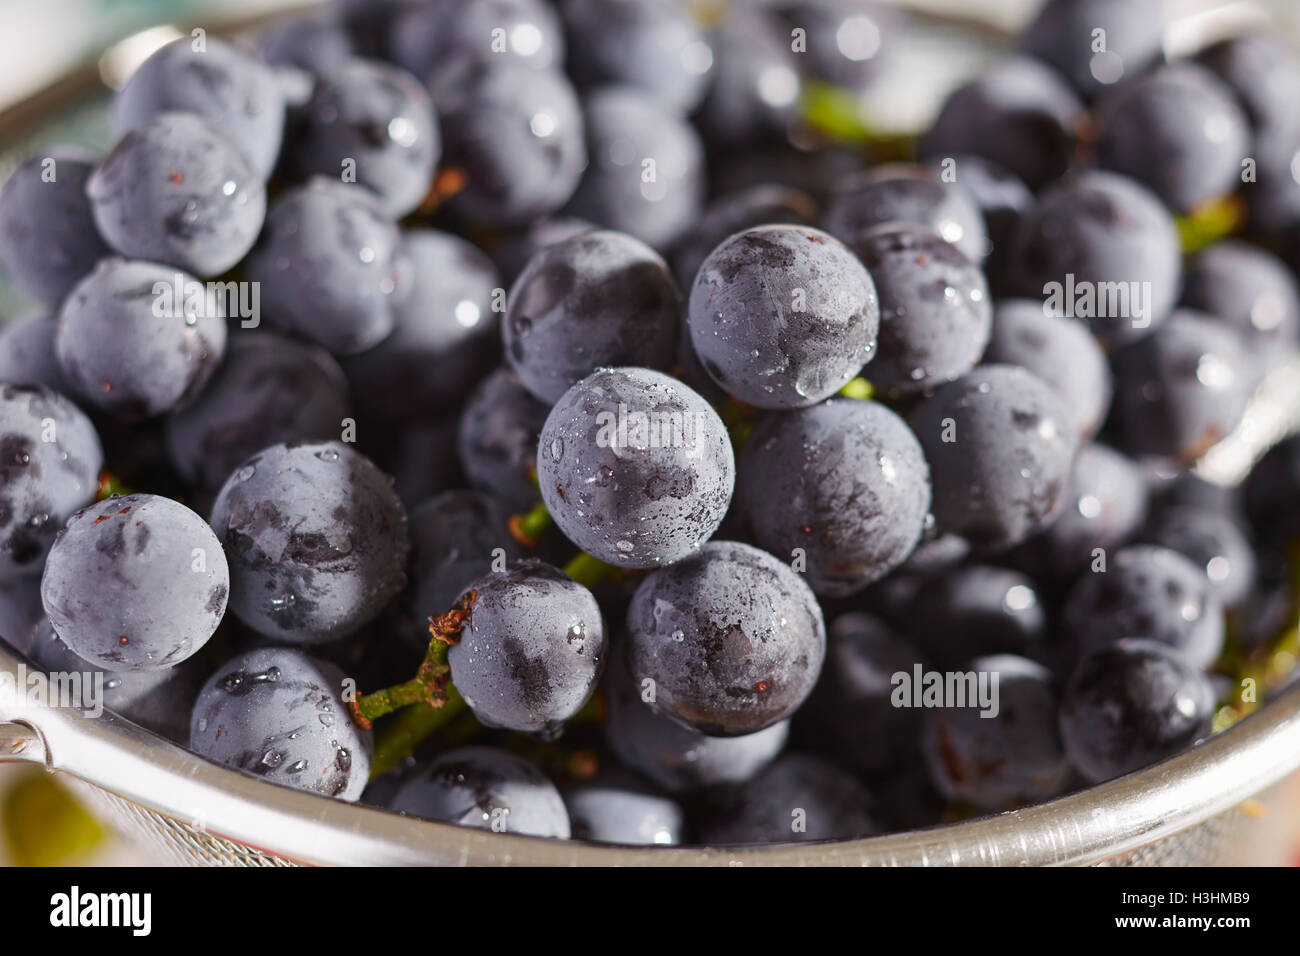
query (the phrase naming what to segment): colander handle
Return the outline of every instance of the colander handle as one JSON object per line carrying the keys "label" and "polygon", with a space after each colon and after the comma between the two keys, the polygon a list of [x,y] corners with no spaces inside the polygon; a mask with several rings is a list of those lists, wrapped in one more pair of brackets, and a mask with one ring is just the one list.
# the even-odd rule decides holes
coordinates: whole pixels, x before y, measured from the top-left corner
{"label": "colander handle", "polygon": [[44,763],[44,748],[41,736],[34,728],[18,722],[0,723],[0,763]]}

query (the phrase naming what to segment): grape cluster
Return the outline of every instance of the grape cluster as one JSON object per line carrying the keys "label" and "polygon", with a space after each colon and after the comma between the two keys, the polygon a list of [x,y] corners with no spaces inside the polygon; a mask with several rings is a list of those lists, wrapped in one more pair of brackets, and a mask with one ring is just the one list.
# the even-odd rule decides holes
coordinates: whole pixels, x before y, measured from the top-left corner
{"label": "grape cluster", "polygon": [[42,669],[104,675],[108,707],[230,769],[304,791],[486,831],[627,845],[781,843],[855,838],[1049,800],[1173,756],[1254,707],[1237,692],[1239,677],[1278,674],[1295,617],[1300,438],[1268,449],[1240,490],[1210,484],[1221,442],[1261,436],[1256,395],[1285,381],[1300,344],[1300,54],[1278,33],[1247,33],[1170,60],[1156,0],[1048,0],[1009,55],[947,93],[930,126],[903,141],[866,127],[856,105],[890,99],[894,55],[917,25],[899,12],[842,0],[723,4],[705,21],[686,0],[341,0],[226,41],[194,34],[156,48],[113,97],[110,148],[101,154],[59,149],[25,157],[0,188],[0,270],[26,308],[0,330],[0,638]]}

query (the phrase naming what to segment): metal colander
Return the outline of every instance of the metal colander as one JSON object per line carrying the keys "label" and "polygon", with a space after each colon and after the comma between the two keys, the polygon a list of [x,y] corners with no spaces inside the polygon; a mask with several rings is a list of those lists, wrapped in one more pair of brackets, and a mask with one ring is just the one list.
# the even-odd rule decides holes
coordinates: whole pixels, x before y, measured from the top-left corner
{"label": "metal colander", "polygon": [[[66,780],[115,827],[180,864],[240,866],[337,865],[623,865],[658,866],[847,865],[1203,865],[1223,862],[1268,805],[1267,788],[1300,768],[1300,684],[1236,725],[1176,757],[1117,780],[1033,807],[924,830],[851,841],[739,848],[627,847],[552,840],[438,824],[273,785],[208,761],[108,711],[95,720],[74,709],[48,707],[21,694],[7,695],[23,665],[35,670],[0,639],[0,698],[0,761],[37,763]],[[32,144],[68,141],[101,148],[108,144],[100,69],[86,68],[0,116],[0,180]],[[1206,479],[1225,485],[1238,483],[1261,454],[1284,436],[1300,430],[1300,358],[1275,371],[1260,389],[1240,428],[1209,452],[1196,469]],[[1202,17],[1206,9],[1227,5],[1239,12],[1251,4],[1174,0]]]}

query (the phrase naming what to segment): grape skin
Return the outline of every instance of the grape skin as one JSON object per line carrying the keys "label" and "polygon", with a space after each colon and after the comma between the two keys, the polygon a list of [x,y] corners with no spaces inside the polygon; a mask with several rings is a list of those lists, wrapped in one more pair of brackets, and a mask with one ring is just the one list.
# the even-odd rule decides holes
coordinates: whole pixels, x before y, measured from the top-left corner
{"label": "grape skin", "polygon": [[0,382],[31,385],[41,385],[60,392],[67,392],[67,385],[55,354],[56,316],[34,314],[6,323],[0,331]]}
{"label": "grape skin", "polygon": [[509,368],[500,368],[483,378],[466,400],[459,419],[456,444],[458,459],[470,485],[500,500],[504,506],[524,513],[535,504],[539,493],[534,477],[539,436],[550,409],[531,395]]}
{"label": "grape skin", "polygon": [[630,774],[616,769],[604,771],[594,779],[571,786],[561,791],[571,818],[573,839],[628,845],[673,845],[682,843],[685,822],[682,808],[671,799],[656,794]]}
{"label": "grape skin", "polygon": [[[230,589],[230,572],[219,542],[201,517],[175,501],[152,495],[113,496],[76,512],[58,534],[48,556],[42,578],[42,602],[54,631],[77,656],[110,670],[145,671],[170,668],[196,654],[211,637],[223,618]],[[113,586],[101,590],[86,583],[111,580]]]}

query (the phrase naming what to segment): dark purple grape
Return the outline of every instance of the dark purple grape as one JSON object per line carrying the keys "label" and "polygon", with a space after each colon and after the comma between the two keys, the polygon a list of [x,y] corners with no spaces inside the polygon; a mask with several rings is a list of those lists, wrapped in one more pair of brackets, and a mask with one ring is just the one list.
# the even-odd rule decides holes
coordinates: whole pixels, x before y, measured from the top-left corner
{"label": "dark purple grape", "polygon": [[74,512],[95,498],[99,473],[104,459],[99,437],[89,419],[63,395],[43,386],[0,384],[0,581],[9,581],[21,575],[39,574],[57,532]]}
{"label": "dark purple grape", "polygon": [[1155,641],[1173,648],[1194,666],[1205,670],[1216,661],[1224,645],[1225,630],[1222,605],[1204,570],[1182,555],[1167,548],[1133,544],[1109,556],[1105,569],[1083,574],[1070,592],[1062,612],[1072,657],[1076,661],[1120,639],[1129,637]]}
{"label": "dark purple grape", "polygon": [[395,490],[408,508],[447,489],[462,487],[465,483],[455,455],[448,452],[456,443],[457,423],[455,417],[447,416],[428,422],[415,421],[398,423],[390,422],[381,425],[381,429],[389,432],[386,441],[392,442],[384,450],[386,456],[382,462],[383,471],[393,477]]}
{"label": "dark purple grape", "polygon": [[517,512],[525,512],[537,501],[539,494],[536,478],[536,459],[539,435],[550,409],[530,394],[509,369],[501,368],[484,378],[468,398],[459,418],[456,444],[459,461],[470,485],[498,499],[504,506]]}
{"label": "dark purple grape", "polygon": [[715,795],[700,828],[701,841],[715,846],[782,843],[859,838],[876,834],[880,828],[871,815],[872,798],[862,785],[845,771],[819,757],[802,753],[787,753],[752,780],[733,791]]}
{"label": "dark purple grape", "polygon": [[1177,212],[1190,213],[1200,205],[1235,191],[1241,182],[1242,164],[1251,151],[1250,128],[1229,89],[1207,70],[1189,61],[1163,66],[1103,97],[1096,112],[1101,131],[1095,146],[1098,165],[1141,181]]}
{"label": "dark purple grape", "polygon": [[0,382],[17,384],[42,385],[57,391],[67,391],[67,385],[55,351],[55,339],[58,325],[55,317],[42,314],[34,314],[6,323],[0,331]]}
{"label": "dark purple grape", "polygon": [[181,37],[159,48],[134,72],[114,101],[113,127],[118,137],[149,124],[161,113],[179,112],[193,114],[211,123],[228,143],[235,145],[248,159],[256,176],[264,181],[270,177],[280,152],[285,119],[285,103],[280,82],[268,65],[217,39]]}
{"label": "dark purple grape", "polygon": [[392,307],[394,330],[378,344],[358,354],[349,354],[341,363],[359,408],[378,418],[407,421],[442,417],[496,363],[498,319],[494,308],[500,281],[491,260],[478,248],[460,237],[431,229],[409,229],[402,234],[402,256],[410,263],[413,279],[409,293]]}
{"label": "dark purple grape", "polygon": [[595,842],[631,845],[674,845],[683,842],[684,816],[681,807],[671,799],[657,794],[629,774],[616,769],[603,771],[596,777],[564,789],[563,796],[571,818],[573,838]]}
{"label": "dark purple grape", "polygon": [[344,66],[354,55],[354,44],[347,31],[344,20],[337,11],[332,10],[322,13],[312,12],[279,19],[258,32],[257,46],[261,56],[268,64],[303,70],[315,77],[324,77]]}
{"label": "dark purple grape", "polygon": [[1022,34],[1021,45],[1024,50],[1062,71],[1084,97],[1092,99],[1122,80],[1135,78],[1163,59],[1164,22],[1159,0],[1049,0]]}
{"label": "dark purple grape", "polygon": [[716,786],[742,783],[755,775],[781,752],[789,735],[789,721],[781,721],[753,734],[731,737],[709,737],[687,728],[671,718],[657,714],[643,698],[650,691],[642,685],[634,684],[626,668],[625,655],[621,641],[615,643],[602,685],[606,693],[607,711],[605,734],[608,745],[621,763],[669,793],[683,793]]}
{"label": "dark purple grape", "polygon": [[810,406],[834,394],[873,359],[881,308],[871,276],[842,243],[821,231],[804,226],[765,225],[733,235],[711,252],[700,267],[690,294],[688,325],[694,349],[706,371],[719,385],[740,400],[762,408],[785,409]]}
{"label": "dark purple grape", "polygon": [[1045,300],[1054,313],[1083,319],[1100,339],[1111,346],[1132,341],[1152,331],[1168,317],[1178,299],[1182,270],[1181,240],[1172,215],[1151,192],[1135,181],[1104,171],[1085,170],[1072,174],[1044,191],[1022,222],[1013,251],[1012,271],[1019,294]]}
{"label": "dark purple grape", "polygon": [[773,5],[789,29],[803,29],[804,47],[795,59],[801,71],[809,80],[829,84],[853,92],[861,90],[877,76],[902,31],[903,17],[888,5],[857,0],[780,0]]}
{"label": "dark purple grape", "polygon": [[980,270],[953,245],[926,227],[902,224],[881,226],[858,235],[849,245],[870,273],[880,294],[879,352],[865,373],[879,392],[901,394],[930,389],[967,373],[977,364],[988,342],[991,326],[992,306],[986,281]]}
{"label": "dark purple grape", "polygon": [[818,595],[840,597],[854,593],[903,564],[920,540],[930,508],[930,473],[919,442],[901,418],[879,403],[847,399],[833,399],[806,409],[766,417],[747,438],[739,464],[739,505],[748,520],[755,542],[782,560],[795,560],[797,569],[806,571],[809,584]]}
{"label": "dark purple grape", "polygon": [[1286,544],[1292,539],[1300,537],[1300,508],[1296,507],[1300,499],[1300,434],[1284,440],[1271,449],[1252,470],[1244,485],[1244,504],[1252,526],[1261,541]]}
{"label": "dark purple grape", "polygon": [[995,307],[992,332],[984,362],[1020,366],[1030,371],[1058,392],[1081,437],[1086,440],[1099,430],[1106,418],[1112,398],[1111,372],[1105,354],[1095,338],[1081,322],[1047,313],[1041,302],[1027,299],[1003,300]]}
{"label": "dark purple grape", "polygon": [[391,805],[398,812],[449,823],[501,832],[567,839],[571,833],[569,816],[563,800],[554,785],[531,763],[504,750],[490,747],[475,746],[458,748],[442,753],[401,787]]}
{"label": "dark purple grape", "polygon": [[761,5],[747,5],[732,9],[706,38],[715,55],[708,90],[695,118],[702,135],[713,145],[736,147],[783,135],[796,118],[802,91],[802,83],[795,55],[791,49],[789,33],[772,11]]}
{"label": "dark purple grape", "polygon": [[774,224],[810,225],[817,217],[817,205],[811,197],[800,191],[782,186],[765,184],[750,187],[722,196],[706,207],[690,232],[679,241],[672,257],[674,272],[682,288],[690,289],[701,265],[711,251],[733,234],[761,225]]}
{"label": "dark purple grape", "polygon": [[1260,247],[1238,240],[1229,239],[1218,242],[1196,255],[1187,263],[1181,303],[1186,308],[1202,312],[1219,319],[1241,336],[1246,346],[1267,366],[1284,358],[1300,339],[1300,293],[1295,276],[1282,261]]}
{"label": "dark purple grape", "polygon": [[510,290],[502,333],[506,357],[522,384],[540,400],[553,405],[573,385],[598,368],[635,364],[646,368],[667,369],[672,365],[682,309],[681,296],[664,260],[646,244],[624,233],[599,229],[544,247],[533,256]]}
{"label": "dark purple grape", "polygon": [[185,113],[161,113],[125,135],[85,185],[96,227],[110,246],[122,256],[172,265],[206,278],[224,273],[244,258],[256,241],[266,215],[266,190],[247,159],[219,128],[196,115]]}
{"label": "dark purple grape", "polygon": [[687,386],[658,372],[637,367],[599,370],[569,389],[551,411],[542,429],[537,454],[538,480],[543,501],[559,529],[577,546],[603,561],[622,567],[643,568],[667,564],[696,553],[718,528],[730,504],[736,473],[730,437],[718,414]]}
{"label": "dark purple grape", "polygon": [[1131,539],[1141,526],[1147,511],[1148,488],[1146,477],[1132,460],[1104,445],[1088,444],[1082,447],[1074,463],[1065,500],[1059,517],[1045,530],[1031,538],[1015,551],[1013,558],[1015,565],[1047,580],[1062,581],[1071,578],[1084,570],[1101,554],[1116,549]]}
{"label": "dark purple grape", "polygon": [[559,17],[544,0],[482,0],[469,4],[459,0],[432,0],[413,4],[407,0],[392,18],[388,44],[393,60],[418,77],[429,78],[491,61],[502,60],[537,71],[560,68],[565,59],[565,43]]}
{"label": "dark purple grape", "polygon": [[974,263],[980,263],[988,251],[988,237],[980,209],[963,185],[945,182],[928,168],[909,164],[891,164],[872,169],[840,182],[831,196],[824,223],[827,230],[845,242],[852,243],[860,233],[878,226],[904,223],[928,228],[959,249],[964,257]]}
{"label": "dark purple grape", "polygon": [[1003,365],[984,366],[939,389],[915,410],[910,421],[930,463],[934,512],[940,531],[961,535],[978,548],[988,550],[1007,549],[1046,527],[1057,517],[1064,502],[1078,437],[1058,394],[1027,370]]}
{"label": "dark purple grape", "polygon": [[178,408],[197,396],[219,366],[226,347],[227,333],[223,302],[194,277],[164,265],[110,258],[102,262],[68,294],[60,312],[55,340],[56,355],[68,386],[87,402],[125,421],[136,421]]}
{"label": "dark purple grape", "polygon": [[426,90],[413,76],[397,67],[374,61],[353,59],[334,69],[317,84],[312,98],[296,117],[295,134],[287,149],[297,170],[303,175],[344,176],[344,182],[354,181],[374,191],[385,213],[397,218],[415,211],[427,196],[441,152],[441,138],[436,116]]}
{"label": "dark purple grape", "polygon": [[1236,521],[1226,512],[1197,507],[1162,505],[1153,516],[1140,536],[1140,540],[1178,552],[1202,569],[1210,583],[1212,591],[1225,607],[1234,608],[1251,596],[1255,584],[1257,560],[1252,544]]}
{"label": "dark purple grape", "polygon": [[811,590],[790,567],[757,548],[734,542],[713,542],[703,546],[698,553],[652,573],[638,586],[627,615],[627,663],[636,687],[651,681],[651,708],[711,737],[753,734],[790,716],[807,698],[820,673],[827,639],[821,610]]}
{"label": "dark purple grape", "polygon": [[692,125],[645,93],[628,87],[605,87],[586,94],[583,104],[588,165],[567,208],[570,214],[607,228],[627,233],[660,250],[665,250],[690,229],[698,217],[704,199],[705,159],[700,140]]}
{"label": "dark purple grape", "polygon": [[1179,309],[1155,333],[1118,351],[1113,357],[1116,394],[1114,415],[1125,450],[1135,455],[1167,456],[1189,466],[1237,426],[1249,401],[1254,383],[1250,362],[1238,335],[1208,315]]}
{"label": "dark purple grape", "polygon": [[240,330],[232,334],[225,359],[204,390],[191,403],[169,415],[166,424],[166,440],[170,460],[177,473],[189,483],[215,492],[242,461],[261,449],[279,442],[328,439],[339,435],[351,410],[347,383],[336,361],[325,350],[272,332]]}
{"label": "dark purple grape", "polygon": [[932,165],[945,182],[950,181],[963,187],[981,211],[989,242],[983,264],[984,271],[995,299],[1006,294],[1011,285],[1009,272],[1014,239],[1022,218],[1034,204],[1034,197],[1028,186],[1013,173],[992,161],[968,153],[954,156],[937,158]]}
{"label": "dark purple grape", "polygon": [[0,271],[19,291],[51,306],[56,306],[72,286],[93,268],[97,260],[111,253],[96,229],[85,187],[95,166],[91,158],[59,149],[51,155],[32,157],[16,167],[0,189]]}
{"label": "dark purple grape", "polygon": [[1004,654],[1042,660],[1050,655],[1048,610],[1043,606],[1033,580],[1017,571],[989,565],[971,564],[938,576],[917,593],[906,616],[905,632],[930,661],[944,670],[966,669],[973,658]]}
{"label": "dark purple grape", "polygon": [[346,675],[336,666],[290,648],[274,647],[251,650],[230,660],[213,674],[199,693],[191,720],[189,747],[199,755],[278,784],[351,801],[358,800],[367,781],[373,744],[371,733],[352,723],[341,690]]}
{"label": "dark purple grape", "polygon": [[1209,681],[1190,662],[1169,647],[1149,640],[1124,639],[1112,643],[1086,659],[1072,675],[1063,695],[1060,712],[1061,737],[1072,762],[1089,781],[1100,782],[1138,770],[1184,750],[1209,733],[1215,700]]}
{"label": "dark purple grape", "polygon": [[501,244],[490,250],[506,285],[512,284],[535,254],[542,249],[599,228],[587,221],[571,217],[556,216],[537,220],[524,230],[510,236]]}
{"label": "dark purple grape", "polygon": [[1060,706],[1052,674],[1039,663],[1009,654],[975,658],[966,669],[993,687],[994,706],[987,708],[968,698],[961,707],[948,700],[943,707],[925,710],[922,743],[926,764],[933,783],[946,797],[989,811],[1002,811],[1045,800],[1064,792],[1072,781],[1073,770],[1064,750],[1058,725]]}
{"label": "dark purple grape", "polygon": [[466,185],[451,198],[450,208],[467,220],[495,227],[515,227],[557,212],[573,195],[589,159],[583,137],[584,121],[579,100],[566,76],[555,70],[534,70],[512,59],[494,58],[457,72],[432,88],[444,139],[444,167],[463,173]]}
{"label": "dark purple grape", "polygon": [[530,560],[503,572],[491,571],[471,582],[465,590],[477,593],[458,641],[448,653],[452,681],[480,722],[488,726],[553,736],[588,702],[605,667],[605,631],[600,609],[590,591],[553,566]]}
{"label": "dark purple grape", "polygon": [[40,578],[35,575],[27,575],[0,582],[0,640],[18,653],[35,659],[35,649],[42,630],[48,630],[48,622],[45,616],[40,594]]}
{"label": "dark purple grape", "polygon": [[916,757],[922,710],[895,706],[896,674],[905,674],[914,680],[914,667],[924,664],[924,657],[914,645],[896,635],[885,623],[869,614],[852,612],[838,616],[830,624],[826,660],[821,676],[810,697],[795,719],[796,726],[812,730],[819,750],[832,754],[856,771],[874,778],[891,776]]}
{"label": "dark purple grape", "polygon": [[371,193],[362,187],[315,176],[307,184],[281,194],[271,206],[263,235],[245,263],[248,279],[259,284],[269,325],[318,343],[337,355],[350,355],[374,347],[394,330],[396,309],[412,292],[414,269],[397,226],[382,211]]}
{"label": "dark purple grape", "polygon": [[56,538],[45,565],[42,581],[42,603],[56,633],[76,655],[108,669],[125,671],[165,669],[179,664],[202,648],[222,621],[230,589],[230,575],[221,545],[201,517],[175,501],[152,495],[137,494],[107,498],[74,514]]}
{"label": "dark purple grape", "polygon": [[1254,136],[1254,154],[1265,162],[1288,161],[1300,143],[1300,116],[1294,106],[1300,98],[1300,57],[1289,39],[1272,33],[1258,32],[1233,37],[1220,41],[1201,51],[1195,59],[1216,74],[1232,91],[1245,114]]}
{"label": "dark purple grape", "polygon": [[404,571],[408,548],[405,512],[388,477],[345,443],[333,442],[274,444],[248,459],[225,481],[212,508],[210,523],[225,548],[231,571],[230,609],[246,626],[273,639],[296,644],[321,643],[350,635],[374,618],[405,584]]}
{"label": "dark purple grape", "polygon": [[1014,57],[1003,61],[951,93],[922,143],[922,154],[928,159],[941,160],[965,154],[980,157],[1004,167],[1035,191],[1061,176],[1070,167],[1086,112],[1084,105],[1056,72],[1028,57]]}
{"label": "dark purple grape", "polygon": [[667,107],[686,113],[696,106],[704,94],[713,55],[687,5],[678,0],[565,0],[560,4],[566,27],[567,69],[581,88],[607,84],[631,86],[646,92]]}

